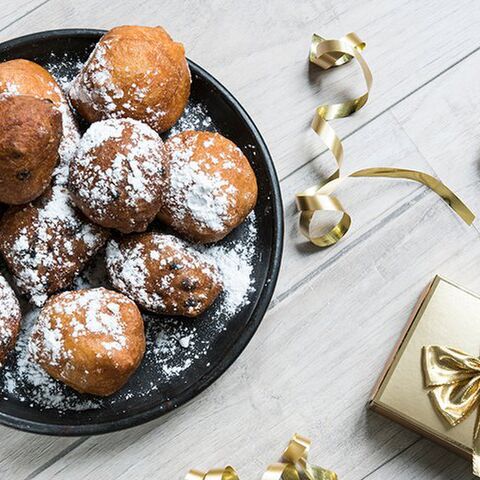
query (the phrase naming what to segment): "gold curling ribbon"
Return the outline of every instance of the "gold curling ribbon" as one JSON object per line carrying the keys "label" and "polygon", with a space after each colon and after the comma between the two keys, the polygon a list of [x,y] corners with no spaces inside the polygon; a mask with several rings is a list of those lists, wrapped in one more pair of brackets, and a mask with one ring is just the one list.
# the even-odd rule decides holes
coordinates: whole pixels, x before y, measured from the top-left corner
{"label": "gold curling ribbon", "polygon": [[[281,459],[280,463],[271,464],[263,474],[262,480],[337,480],[338,478],[335,472],[313,465],[308,462],[308,457],[311,441],[305,437],[295,434],[290,441],[288,446],[283,453]],[[222,469],[214,469],[204,472],[192,470],[186,475],[185,480],[239,480],[239,476],[233,467],[228,466]]]}
{"label": "gold curling ribbon", "polygon": [[477,417],[473,433],[473,443],[472,454],[473,472],[475,476],[480,477],[480,412],[478,408],[480,404],[480,358],[475,357],[454,348],[432,345],[422,347],[422,363],[425,382],[425,387],[430,388],[429,395],[437,412],[447,421],[450,426],[454,427],[464,420],[473,410],[477,408]]}
{"label": "gold curling ribbon", "polygon": [[[344,153],[342,142],[328,122],[329,120],[346,117],[361,109],[367,103],[373,80],[372,73],[360,52],[367,46],[355,33],[350,33],[338,40],[327,40],[314,34],[311,42],[309,60],[323,69],[340,66],[349,62],[354,58],[360,65],[367,87],[367,91],[358,97],[336,104],[327,104],[317,107],[311,126],[324,142],[336,160],[337,168],[333,174],[323,182],[295,195],[297,207],[300,212],[300,230],[306,238],[319,247],[328,247],[338,242],[347,232],[351,224],[351,218],[333,193],[342,181],[349,177],[380,177],[405,179],[415,181],[424,185],[437,193],[469,226],[476,217],[463,202],[447,187],[441,182],[428,174],[413,170],[380,167],[363,169],[346,176],[341,176],[340,171]],[[340,212],[342,216],[339,222],[325,234],[315,236],[311,234],[310,229],[314,214],[331,211]]]}

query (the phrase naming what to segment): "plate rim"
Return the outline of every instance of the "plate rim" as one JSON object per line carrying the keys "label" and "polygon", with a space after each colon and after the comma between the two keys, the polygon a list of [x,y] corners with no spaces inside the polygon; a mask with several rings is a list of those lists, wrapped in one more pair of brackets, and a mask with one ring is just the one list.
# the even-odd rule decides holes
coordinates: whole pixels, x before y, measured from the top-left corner
{"label": "plate rim", "polygon": [[[212,369],[201,376],[192,388],[186,389],[176,398],[175,403],[166,408],[164,402],[144,411],[113,420],[79,425],[67,425],[52,423],[42,423],[14,416],[0,411],[0,424],[20,430],[44,435],[61,436],[79,436],[105,434],[133,427],[156,419],[192,401],[222,376],[239,357],[250,342],[263,319],[272,298],[278,278],[283,251],[284,231],[284,212],[279,179],[270,153],[261,133],[246,110],[229,90],[212,75],[196,63],[186,58],[193,73],[198,73],[220,92],[227,103],[237,111],[258,142],[271,183],[274,222],[272,251],[265,284],[247,324],[238,340],[234,342],[223,359]],[[84,37],[101,36],[107,32],[105,29],[68,28],[41,31],[13,38],[0,43],[0,57],[4,51],[18,46],[53,37]]]}

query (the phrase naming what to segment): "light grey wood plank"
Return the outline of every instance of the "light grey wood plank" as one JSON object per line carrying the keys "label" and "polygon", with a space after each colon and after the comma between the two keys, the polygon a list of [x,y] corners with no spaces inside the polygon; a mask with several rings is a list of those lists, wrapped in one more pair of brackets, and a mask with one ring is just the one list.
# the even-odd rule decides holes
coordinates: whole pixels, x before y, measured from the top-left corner
{"label": "light grey wood plank", "polygon": [[57,438],[31,434],[9,429],[5,427],[0,427],[0,478],[10,480],[24,479],[37,469],[44,465],[46,461],[56,458],[74,446],[80,440],[73,438]]}
{"label": "light grey wood plank", "polygon": [[375,0],[332,2],[299,1],[282,3],[280,8],[276,2],[192,1],[185,2],[144,0],[136,3],[134,9],[130,0],[116,1],[107,9],[97,0],[50,0],[37,14],[28,17],[3,33],[7,37],[53,28],[86,26],[93,28],[105,28],[124,23],[153,25],[161,24],[186,45],[187,54],[214,74],[233,92],[252,115],[271,148],[279,173],[283,177],[324,150],[324,145],[307,129],[314,109],[320,102],[331,101],[345,95],[363,92],[363,81],[355,65],[333,70],[327,73],[308,68],[307,57],[310,35],[315,32],[336,38],[353,29],[369,43],[365,54],[375,76],[373,94],[368,107],[350,119],[337,122],[336,127],[341,135],[348,134],[456,62],[472,50],[480,46],[477,30],[480,14],[475,0],[461,0],[453,4],[447,0],[432,2],[404,2]]}
{"label": "light grey wood plank", "polygon": [[450,480],[454,479],[473,480],[477,478],[472,473],[472,467],[470,462],[425,439],[421,439],[393,460],[365,477],[364,480],[397,479],[422,480],[426,479],[431,480]]}
{"label": "light grey wood plank", "polygon": [[479,105],[480,85],[476,73],[480,68],[480,51],[447,74],[437,79],[428,90],[417,92],[392,110],[392,114],[398,120],[399,126],[414,142],[419,152],[432,166],[440,177],[447,179],[452,188],[461,189],[470,206],[480,215],[480,109]]}
{"label": "light grey wood plank", "polygon": [[47,3],[48,0],[23,0],[13,1],[3,0],[0,4],[0,34],[7,28],[13,27],[14,23],[19,19],[28,15]]}

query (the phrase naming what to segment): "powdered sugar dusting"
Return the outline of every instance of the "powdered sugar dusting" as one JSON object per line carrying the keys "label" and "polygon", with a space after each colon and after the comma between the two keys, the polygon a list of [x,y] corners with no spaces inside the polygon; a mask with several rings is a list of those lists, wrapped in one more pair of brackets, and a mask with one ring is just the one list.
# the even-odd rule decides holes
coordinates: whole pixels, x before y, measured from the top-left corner
{"label": "powdered sugar dusting", "polygon": [[150,232],[120,243],[115,240],[109,242],[106,252],[106,262],[111,281],[116,288],[137,302],[141,307],[156,313],[182,314],[195,316],[207,308],[221,290],[216,265],[207,263],[203,255],[185,242],[171,235]]}
{"label": "powdered sugar dusting", "polygon": [[[111,204],[122,196],[124,202],[130,207],[135,208],[141,203],[153,203],[158,202],[162,180],[164,149],[163,143],[157,133],[147,125],[131,119],[109,119],[92,124],[82,138],[71,170],[76,173],[71,176],[70,183],[74,190],[76,195],[96,211],[96,215],[101,218],[109,215]],[[121,144],[116,153],[112,154],[108,149],[108,143],[115,142]],[[102,161],[97,160],[101,155]]]}
{"label": "powdered sugar dusting", "polygon": [[221,309],[224,314],[233,315],[243,306],[248,304],[248,295],[251,291],[253,270],[253,262],[256,256],[255,242],[257,234],[257,228],[255,222],[255,212],[252,211],[247,218],[246,223],[246,234],[241,242],[236,242],[230,245],[222,245],[200,246],[197,248],[202,249],[207,259],[219,268],[224,288],[224,299]]}
{"label": "powdered sugar dusting", "polygon": [[14,397],[19,401],[28,405],[33,408],[41,407],[58,409],[60,411],[72,410],[77,411],[96,409],[102,406],[102,400],[92,398],[86,399],[64,385],[50,377],[36,362],[31,351],[28,347],[31,335],[39,313],[39,309],[33,309],[24,317],[21,331],[15,347],[13,357],[0,373],[0,380],[2,384],[2,394],[5,399]]}
{"label": "powdered sugar dusting", "polygon": [[62,55],[57,55],[52,52],[49,60],[44,66],[55,79],[63,92],[67,92],[73,79],[84,64],[78,57],[74,56],[69,52],[67,52]]}
{"label": "powdered sugar dusting", "polygon": [[0,274],[0,349],[3,350],[7,349],[10,345],[18,329],[18,325],[21,319],[21,315],[19,303],[12,289],[7,282],[3,275]]}
{"label": "powdered sugar dusting", "polygon": [[60,92],[63,102],[57,107],[62,115],[63,134],[59,149],[60,161],[54,172],[54,183],[65,186],[68,180],[69,166],[72,160],[81,137],[79,128],[66,98],[66,93],[75,74],[82,66],[82,62],[77,58],[72,58],[67,55],[59,58],[52,54],[49,62],[44,66],[55,79],[58,85],[55,91]]}
{"label": "powdered sugar dusting", "polygon": [[[94,254],[102,246],[106,239],[106,233],[100,228],[89,223],[75,210],[68,191],[62,187],[56,186],[41,199],[41,204],[33,215],[30,225],[21,227],[14,235],[7,238],[1,246],[2,251],[14,273],[15,281],[19,289],[28,296],[35,305],[40,306],[45,302],[50,291],[51,275],[55,272],[75,272],[80,270],[84,262]],[[79,247],[83,258],[78,258],[79,252]]]}
{"label": "powdered sugar dusting", "polygon": [[173,214],[172,224],[174,228],[184,223],[187,217],[191,217],[202,228],[221,233],[230,220],[230,212],[234,209],[237,189],[221,174],[221,170],[214,166],[225,160],[208,154],[208,149],[203,159],[197,160],[195,154],[197,137],[194,133],[186,138],[176,137],[171,138],[167,144],[170,155],[168,188],[165,194],[165,207]]}
{"label": "powdered sugar dusting", "polygon": [[108,41],[102,41],[97,44],[78,76],[71,82],[69,93],[70,97],[82,103],[91,105],[96,110],[103,111],[109,115],[113,115],[117,107],[113,99],[120,99],[124,97],[124,92],[113,83],[112,78],[112,72],[113,68],[106,57],[106,53],[112,43]]}
{"label": "powdered sugar dusting", "polygon": [[[71,357],[71,352],[65,347],[64,338],[64,332],[71,330],[71,335],[73,339],[87,336],[92,337],[99,336],[106,340],[101,343],[107,354],[111,356],[111,350],[121,350],[127,345],[120,308],[120,303],[132,303],[127,298],[117,295],[113,298],[113,294],[103,288],[98,288],[74,292],[66,292],[61,295],[61,301],[50,302],[42,310],[32,331],[32,339],[29,343],[29,350],[36,362],[41,358],[51,365],[59,365],[68,362]],[[62,325],[60,318],[70,318],[68,325]],[[109,300],[112,296],[112,301],[104,307],[104,303]],[[83,312],[77,317],[76,312]]]}
{"label": "powdered sugar dusting", "polygon": [[177,122],[168,132],[168,138],[181,132],[189,130],[204,131],[216,131],[216,129],[212,119],[208,113],[206,106],[200,102],[195,102],[190,100],[185,109],[183,114]]}

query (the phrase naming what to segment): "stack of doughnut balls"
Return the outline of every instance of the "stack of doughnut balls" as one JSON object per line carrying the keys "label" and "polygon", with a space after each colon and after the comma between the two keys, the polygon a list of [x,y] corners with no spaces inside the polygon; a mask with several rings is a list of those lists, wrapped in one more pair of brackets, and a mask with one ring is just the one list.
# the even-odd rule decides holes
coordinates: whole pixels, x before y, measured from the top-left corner
{"label": "stack of doughnut balls", "polygon": [[[216,132],[184,131],[163,142],[159,134],[168,131],[183,113],[189,98],[191,79],[183,45],[173,41],[162,27],[121,26],[111,29],[101,39],[64,95],[52,76],[39,65],[23,58],[0,63],[0,202],[4,211],[0,224],[0,250],[17,290],[40,310],[28,343],[29,356],[54,378],[82,393],[106,396],[118,391],[141,363],[145,350],[144,323],[139,309],[159,314],[195,317],[208,309],[223,289],[218,268],[191,244],[218,242],[244,221],[255,205],[257,197],[256,177],[246,157],[234,143]],[[22,319],[18,298],[4,277],[0,276],[0,364],[4,364],[17,339]],[[90,259],[103,247],[111,290],[102,287],[67,291]],[[91,125],[81,138],[72,111],[76,112]],[[179,236],[164,234],[149,225],[156,217]]]}

